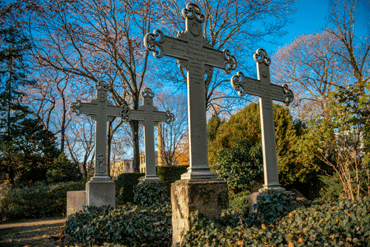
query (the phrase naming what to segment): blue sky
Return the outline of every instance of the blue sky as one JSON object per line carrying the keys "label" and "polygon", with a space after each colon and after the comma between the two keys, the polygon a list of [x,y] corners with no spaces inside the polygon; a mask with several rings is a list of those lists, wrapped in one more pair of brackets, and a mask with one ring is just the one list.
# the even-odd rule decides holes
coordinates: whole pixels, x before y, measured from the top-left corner
{"label": "blue sky", "polygon": [[[330,0],[298,0],[296,4],[296,12],[291,16],[293,23],[289,24],[287,28],[289,32],[288,34],[279,40],[280,45],[274,45],[265,43],[263,45],[268,54],[276,53],[277,49],[294,41],[294,39],[302,35],[306,35],[319,32],[325,28],[326,22],[326,18],[328,14]],[[366,27],[370,20],[370,0],[358,0],[356,11],[357,17],[358,18],[356,24],[357,34],[364,38],[365,37],[370,35],[370,30]]]}

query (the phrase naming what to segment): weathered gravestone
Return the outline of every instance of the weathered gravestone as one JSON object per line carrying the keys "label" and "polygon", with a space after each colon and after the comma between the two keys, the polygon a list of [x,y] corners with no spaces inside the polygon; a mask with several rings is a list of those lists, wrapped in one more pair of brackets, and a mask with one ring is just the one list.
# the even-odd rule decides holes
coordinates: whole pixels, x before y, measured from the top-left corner
{"label": "weathered gravestone", "polygon": [[98,206],[109,205],[115,207],[115,182],[107,175],[107,121],[111,118],[120,116],[122,109],[122,107],[112,105],[107,98],[107,93],[111,87],[106,83],[99,81],[95,87],[97,91],[96,98],[91,101],[91,103],[82,103],[78,100],[70,105],[71,111],[76,113],[78,115],[82,113],[92,117],[96,121],[95,130],[95,172],[93,176],[86,186],[86,206]]}
{"label": "weathered gravestone", "polygon": [[208,45],[203,36],[203,24],[205,17],[197,5],[190,3],[182,10],[182,14],[185,19],[186,31],[178,33],[177,38],[165,36],[160,30],[156,30],[152,33],[146,34],[144,40],[145,47],[157,58],[161,58],[165,55],[178,59],[179,65],[187,71],[187,89],[188,111],[189,137],[189,155],[190,165],[187,173],[183,174],[180,180],[172,184],[171,191],[173,238],[173,244],[180,242],[183,235],[189,230],[190,224],[188,219],[190,212],[197,210],[210,218],[218,215],[221,210],[228,207],[228,190],[226,182],[217,179],[217,174],[211,172],[208,163],[207,133],[206,130],[206,110],[204,74],[210,68],[214,67],[221,68],[227,73],[229,73],[236,68],[236,60],[234,56],[231,56],[228,50],[219,51],[214,49]]}
{"label": "weathered gravestone", "polygon": [[132,110],[125,104],[121,113],[121,117],[126,121],[134,120],[138,120],[143,123],[144,127],[145,135],[145,159],[146,169],[145,182],[160,182],[160,180],[156,174],[155,154],[154,129],[154,124],[157,124],[159,122],[163,122],[170,123],[175,120],[175,116],[168,110],[165,112],[155,110],[153,104],[153,100],[154,94],[150,88],[146,88],[142,94],[144,99],[144,103],[142,107],[137,110]]}
{"label": "weathered gravestone", "polygon": [[256,202],[258,195],[263,195],[259,193],[270,189],[285,191],[280,185],[278,177],[278,171],[276,149],[275,129],[274,125],[272,100],[275,100],[283,102],[288,105],[293,101],[294,95],[287,85],[280,86],[270,83],[270,77],[269,66],[271,62],[267,55],[266,51],[262,49],[258,49],[254,55],[254,60],[256,61],[257,67],[258,79],[247,78],[242,72],[237,72],[237,74],[232,77],[231,82],[232,87],[237,90],[239,95],[242,96],[249,94],[259,96],[261,130],[264,171],[264,184],[262,189],[258,192],[252,194],[249,199],[250,205],[250,211],[253,211],[253,206]]}

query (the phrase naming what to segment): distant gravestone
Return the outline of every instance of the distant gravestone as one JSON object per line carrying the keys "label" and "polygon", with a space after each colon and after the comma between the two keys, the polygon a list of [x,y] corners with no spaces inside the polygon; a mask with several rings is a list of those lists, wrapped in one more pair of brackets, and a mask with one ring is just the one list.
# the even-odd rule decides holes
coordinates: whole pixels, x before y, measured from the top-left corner
{"label": "distant gravestone", "polygon": [[146,88],[142,94],[144,99],[144,103],[142,107],[137,110],[132,110],[125,104],[121,113],[121,117],[126,121],[134,120],[138,120],[143,123],[144,127],[145,135],[145,155],[146,173],[144,181],[149,182],[159,182],[160,180],[156,174],[155,154],[154,129],[154,124],[159,122],[163,122],[170,123],[175,120],[175,116],[169,111],[163,112],[155,110],[153,104],[153,100],[154,94],[150,88]]}
{"label": "distant gravestone", "polygon": [[107,122],[109,118],[121,116],[122,107],[111,105],[107,99],[107,93],[110,88],[109,84],[99,81],[95,87],[97,91],[96,98],[89,103],[82,103],[78,100],[75,102],[71,103],[70,107],[71,111],[76,113],[77,115],[81,114],[85,114],[93,118],[96,122],[95,127],[95,171],[93,176],[86,186],[86,206],[98,206],[109,205],[115,207],[115,182],[107,175]]}
{"label": "distant gravestone", "polygon": [[270,77],[269,66],[271,62],[267,55],[266,51],[262,49],[258,49],[254,55],[254,59],[257,65],[258,80],[245,77],[243,73],[239,72],[231,78],[231,83],[232,87],[237,90],[240,96],[244,96],[245,94],[249,94],[259,96],[260,112],[260,116],[262,136],[263,163],[264,165],[264,182],[263,189],[268,189],[285,190],[280,185],[278,177],[278,171],[276,151],[275,129],[274,125],[272,100],[275,100],[283,102],[288,105],[293,101],[294,95],[287,85],[281,86],[270,83]]}
{"label": "distant gravestone", "polygon": [[219,215],[223,209],[228,209],[228,190],[227,183],[221,180],[217,180],[217,174],[211,172],[208,163],[207,131],[206,130],[206,110],[205,71],[212,71],[213,67],[222,68],[227,74],[236,68],[236,58],[232,56],[228,50],[219,51],[214,49],[207,44],[203,35],[203,24],[205,18],[200,9],[196,4],[190,3],[182,10],[182,14],[185,19],[186,31],[178,33],[177,38],[166,36],[159,30],[146,34],[144,38],[144,44],[148,51],[153,51],[153,55],[157,58],[161,58],[165,55],[178,59],[181,68],[187,70],[187,89],[188,111],[189,137],[189,165],[188,172],[182,175],[181,179],[171,185],[172,222],[173,236],[173,245],[181,242],[183,236],[188,231],[191,224],[189,220],[190,213],[196,210],[208,217],[215,217]]}
{"label": "distant gravestone", "polygon": [[190,3],[182,10],[182,14],[185,19],[186,32],[179,32],[177,38],[166,36],[159,30],[154,30],[154,32],[146,34],[144,40],[144,44],[148,51],[153,51],[153,55],[157,58],[161,58],[165,55],[178,59],[179,65],[187,71],[188,116],[189,132],[189,155],[190,165],[187,173],[182,175],[182,179],[202,179],[217,178],[216,174],[210,171],[208,164],[208,154],[206,124],[206,104],[205,97],[206,97],[204,80],[205,68],[210,68],[214,67],[221,68],[228,74],[236,68],[236,58],[230,54],[229,50],[218,51],[212,48],[204,41],[203,32],[203,23],[205,18],[197,5]]}

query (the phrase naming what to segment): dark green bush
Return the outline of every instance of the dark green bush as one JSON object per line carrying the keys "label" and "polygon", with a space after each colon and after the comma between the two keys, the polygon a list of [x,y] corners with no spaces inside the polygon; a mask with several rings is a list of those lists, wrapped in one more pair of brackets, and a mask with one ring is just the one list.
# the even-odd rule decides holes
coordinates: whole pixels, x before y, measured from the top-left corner
{"label": "dark green bush", "polygon": [[203,217],[196,212],[191,214],[191,228],[184,238],[182,246],[370,246],[370,205],[370,196],[356,201],[346,200],[342,200],[336,203],[329,203],[313,205],[309,207],[301,207],[282,218],[277,225],[265,225],[249,227],[245,220],[238,221],[233,218],[240,217],[242,215],[228,211],[220,218],[224,220],[216,219],[211,220]]}
{"label": "dark green bush", "polygon": [[212,167],[217,173],[219,178],[225,180],[230,188],[234,188],[236,193],[243,191],[250,190],[258,184],[256,183],[263,182],[263,173],[262,164],[263,166],[261,143],[253,145],[251,141],[240,139],[237,142],[235,147],[231,149],[222,149],[217,153],[216,162]]}
{"label": "dark green bush", "polygon": [[290,212],[295,210],[301,206],[295,198],[285,193],[280,192],[272,190],[270,190],[265,193],[261,194],[258,198],[258,203],[253,207],[257,212],[252,214],[247,218],[247,222],[250,227],[255,225],[256,226],[275,224],[275,222],[286,215]]}
{"label": "dark green bush", "polygon": [[124,173],[120,175],[119,175],[117,180],[115,181],[116,185],[116,203],[117,205],[121,205],[125,204],[129,202],[133,202],[134,198],[134,186],[136,186],[139,182],[139,178],[145,176],[145,174],[143,173]]}
{"label": "dark green bush", "polygon": [[46,173],[46,179],[48,184],[53,184],[62,182],[67,181],[81,181],[82,177],[82,174],[79,169],[78,164],[76,164],[72,162],[66,157],[65,153],[61,153],[57,158],[56,157]]}
{"label": "dark green bush", "polygon": [[8,187],[0,190],[0,220],[8,220],[29,219],[33,218],[58,217],[64,216],[66,212],[66,197],[67,191],[83,190],[86,185],[82,182],[70,182],[66,183],[62,183],[46,186],[35,186],[27,188],[20,188]]}
{"label": "dark green bush", "polygon": [[110,210],[105,208],[93,211],[88,209],[80,212],[69,217],[66,223],[66,233],[71,236],[73,240],[81,244],[96,244],[111,243],[125,245],[132,247],[137,246],[171,246],[172,237],[171,218],[171,208],[170,204],[162,204],[162,206],[150,207],[142,207],[129,204],[114,210]]}
{"label": "dark green bush", "polygon": [[241,192],[237,194],[236,194],[232,191],[230,191],[229,194],[229,207],[230,209],[246,215],[247,214],[249,213],[249,206],[248,197],[250,194],[250,192],[248,191]]}
{"label": "dark green bush", "polygon": [[172,183],[176,181],[177,180],[181,179],[181,175],[186,172],[187,172],[188,165],[184,166],[161,166],[157,167],[157,176],[166,184],[167,188],[171,189],[170,188]]}
{"label": "dark green bush", "polygon": [[142,182],[140,183],[134,187],[134,203],[135,205],[146,206],[153,206],[157,205],[158,206],[163,205],[163,203],[170,203],[170,194],[168,189],[165,185],[164,183],[156,183]]}

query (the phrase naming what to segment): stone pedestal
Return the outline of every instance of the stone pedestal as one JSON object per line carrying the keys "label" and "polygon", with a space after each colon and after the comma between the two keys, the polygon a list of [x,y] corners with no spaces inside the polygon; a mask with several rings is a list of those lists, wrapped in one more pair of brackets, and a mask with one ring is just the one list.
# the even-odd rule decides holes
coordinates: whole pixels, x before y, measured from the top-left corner
{"label": "stone pedestal", "polygon": [[115,182],[108,176],[95,176],[91,178],[91,179],[86,185],[86,205],[89,206],[95,206],[99,207],[100,206],[109,205],[113,207],[115,207]]}
{"label": "stone pedestal", "polygon": [[182,238],[190,228],[190,224],[189,217],[191,212],[198,210],[199,212],[207,217],[211,218],[219,216],[221,211],[228,208],[228,187],[225,181],[216,179],[212,180],[207,179],[203,180],[181,179],[172,184],[171,189],[172,219],[173,236],[172,241],[173,246],[177,243],[181,242]]}
{"label": "stone pedestal", "polygon": [[67,217],[72,214],[76,213],[79,211],[83,210],[86,204],[86,191],[68,191],[67,194]]}
{"label": "stone pedestal", "polygon": [[[263,190],[263,189],[261,190],[253,193],[248,197],[249,211],[250,214],[255,212],[254,207],[255,204],[257,204],[259,199],[267,195],[267,190]],[[292,196],[294,197],[296,196],[295,193],[294,193],[290,191],[286,191],[284,188],[280,187],[280,189],[275,191],[279,191]]]}

